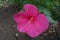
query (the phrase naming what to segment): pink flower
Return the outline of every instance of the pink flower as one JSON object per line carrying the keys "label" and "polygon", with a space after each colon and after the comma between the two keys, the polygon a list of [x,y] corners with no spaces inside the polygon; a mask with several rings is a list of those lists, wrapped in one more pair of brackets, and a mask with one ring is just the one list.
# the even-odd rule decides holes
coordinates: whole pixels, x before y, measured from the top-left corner
{"label": "pink flower", "polygon": [[25,11],[21,11],[17,14],[14,15],[14,20],[16,21],[17,25],[17,30],[20,32],[26,33],[27,34],[31,37],[36,37],[42,33],[43,32],[47,30],[49,25],[48,19],[47,19],[45,15],[40,13],[37,9],[36,6],[35,6],[31,4],[28,4],[24,5],[24,7]]}

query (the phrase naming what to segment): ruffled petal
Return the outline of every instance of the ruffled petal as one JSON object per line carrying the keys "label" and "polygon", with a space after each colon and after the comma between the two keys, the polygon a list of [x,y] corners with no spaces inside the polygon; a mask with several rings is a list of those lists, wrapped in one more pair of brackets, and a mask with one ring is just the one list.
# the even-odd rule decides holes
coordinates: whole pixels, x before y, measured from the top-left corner
{"label": "ruffled petal", "polygon": [[47,30],[49,26],[49,24],[48,20],[45,15],[41,14],[39,14],[36,18],[35,26],[37,30],[41,33]]}
{"label": "ruffled petal", "polygon": [[38,14],[38,10],[37,10],[36,6],[35,6],[31,4],[26,4],[25,6],[24,4],[24,8],[25,10],[27,15],[30,16],[31,15],[32,16],[36,16]]}
{"label": "ruffled petal", "polygon": [[34,24],[29,24],[28,23],[27,28],[24,29],[26,29],[26,33],[31,37],[37,37],[40,33],[40,31],[39,33],[37,29],[36,29]]}
{"label": "ruffled petal", "polygon": [[27,22],[27,20],[24,12],[22,11],[18,12],[20,13],[14,15],[14,17],[13,17],[17,24],[18,23],[22,23]]}
{"label": "ruffled petal", "polygon": [[20,32],[22,32],[27,34],[31,37],[36,37],[41,33],[39,32],[38,31],[33,24],[24,23],[26,24],[21,24],[17,26],[17,30]]}
{"label": "ruffled petal", "polygon": [[21,32],[25,33],[25,29],[24,31],[25,27],[22,23],[19,24],[17,24],[17,29],[20,33]]}

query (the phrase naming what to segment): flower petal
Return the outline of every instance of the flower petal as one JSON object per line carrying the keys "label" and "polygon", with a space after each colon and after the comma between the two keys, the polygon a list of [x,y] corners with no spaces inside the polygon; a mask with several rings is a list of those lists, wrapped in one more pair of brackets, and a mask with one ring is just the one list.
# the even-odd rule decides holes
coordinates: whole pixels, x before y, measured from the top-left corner
{"label": "flower petal", "polygon": [[37,16],[36,19],[35,26],[40,33],[41,33],[47,30],[49,25],[49,24],[48,20],[45,15],[41,14]]}
{"label": "flower petal", "polygon": [[26,24],[22,24],[21,26],[21,24],[17,26],[17,28],[19,32],[23,32],[27,34],[31,37],[36,37],[40,34],[36,29],[34,25],[32,24],[24,23]]}
{"label": "flower petal", "polygon": [[25,34],[25,29],[24,31],[25,27],[25,26],[22,25],[22,23],[18,24],[17,25],[17,30],[20,32],[24,32]]}
{"label": "flower petal", "polygon": [[19,14],[15,14],[14,17],[13,17],[16,22],[16,23],[20,23],[25,22],[27,21],[26,16],[25,16],[23,11],[20,11]]}
{"label": "flower petal", "polygon": [[36,16],[38,14],[38,10],[37,10],[36,6],[35,6],[31,4],[27,4],[23,6],[25,7],[24,8],[26,12],[26,14],[33,16]]}
{"label": "flower petal", "polygon": [[31,37],[36,37],[41,33],[39,32],[38,31],[35,27],[34,24],[28,24],[26,29],[26,33]]}

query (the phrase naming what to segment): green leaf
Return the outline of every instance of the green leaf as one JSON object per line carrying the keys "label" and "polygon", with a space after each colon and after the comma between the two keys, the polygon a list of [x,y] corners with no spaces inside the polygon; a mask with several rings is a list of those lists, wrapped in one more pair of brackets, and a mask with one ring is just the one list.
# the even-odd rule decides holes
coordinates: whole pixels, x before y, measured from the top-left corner
{"label": "green leaf", "polygon": [[46,9],[42,9],[42,11],[45,15],[50,16],[51,16],[51,15],[50,11]]}
{"label": "green leaf", "polygon": [[48,19],[50,23],[55,23],[56,21],[51,18],[53,17],[47,16],[46,16]]}
{"label": "green leaf", "polygon": [[2,1],[3,0],[0,0],[0,8],[3,6]]}
{"label": "green leaf", "polygon": [[38,7],[38,9],[41,13],[42,12],[44,11],[42,9]]}
{"label": "green leaf", "polygon": [[10,4],[19,4],[20,1],[18,0],[8,0],[6,1]]}
{"label": "green leaf", "polygon": [[14,0],[15,5],[16,4],[20,4],[20,1],[18,0]]}

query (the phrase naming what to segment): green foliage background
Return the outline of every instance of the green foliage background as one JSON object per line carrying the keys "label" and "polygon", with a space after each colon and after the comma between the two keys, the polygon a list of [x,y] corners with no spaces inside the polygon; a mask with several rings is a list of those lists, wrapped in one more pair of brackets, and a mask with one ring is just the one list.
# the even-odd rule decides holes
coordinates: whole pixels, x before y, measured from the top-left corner
{"label": "green foliage background", "polygon": [[[19,7],[20,10],[23,9],[23,7],[25,4],[30,3],[30,4],[33,4],[36,5],[39,11],[45,14],[50,21],[50,22],[55,22],[57,20],[57,21],[60,21],[60,0],[5,0],[5,1],[4,0],[0,0],[0,9],[3,6],[3,1],[6,2],[7,4],[11,4],[12,5],[13,4],[13,5],[17,5]],[[53,19],[55,19],[53,20]],[[55,20],[55,21],[54,20]]]}

